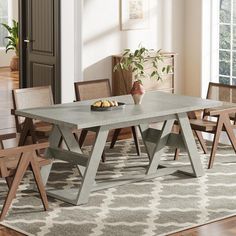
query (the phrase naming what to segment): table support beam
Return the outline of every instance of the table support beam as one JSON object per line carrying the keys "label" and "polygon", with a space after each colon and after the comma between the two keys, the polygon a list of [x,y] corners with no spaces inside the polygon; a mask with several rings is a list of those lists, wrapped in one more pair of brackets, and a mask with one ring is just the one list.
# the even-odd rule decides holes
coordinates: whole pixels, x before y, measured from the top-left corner
{"label": "table support beam", "polygon": [[[60,131],[58,127],[59,126],[54,125],[53,129],[49,137],[49,141],[50,147],[55,148],[60,146],[62,138]],[[41,170],[40,170],[44,186],[46,186],[50,173],[53,163],[52,161],[51,164],[48,165],[41,168]],[[49,154],[49,148],[47,148],[44,153],[45,157],[51,158]]]}
{"label": "table support beam", "polygon": [[194,139],[192,131],[190,125],[188,117],[186,113],[179,113],[181,114],[177,114],[178,121],[181,128],[181,134],[183,138],[186,148],[191,164],[194,174],[195,177],[200,177],[204,175],[204,171],[201,163],[200,156],[197,149],[196,143]]}
{"label": "table support beam", "polygon": [[[148,149],[147,152],[149,153],[150,159],[150,163],[146,174],[148,175],[156,173],[161,159],[161,156],[168,141],[169,133],[170,135],[174,122],[174,120],[166,120],[161,131],[160,135],[161,136],[156,139],[156,144],[153,150]],[[141,126],[141,130],[142,132],[142,128]],[[146,140],[143,141],[146,142]]]}
{"label": "table support beam", "polygon": [[102,153],[104,149],[108,135],[109,129],[108,129],[104,127],[100,127],[96,135],[96,139],[92,150],[91,156],[89,157],[87,165],[77,197],[77,205],[83,204],[88,202],[89,195],[91,191],[93,186],[100,161]]}

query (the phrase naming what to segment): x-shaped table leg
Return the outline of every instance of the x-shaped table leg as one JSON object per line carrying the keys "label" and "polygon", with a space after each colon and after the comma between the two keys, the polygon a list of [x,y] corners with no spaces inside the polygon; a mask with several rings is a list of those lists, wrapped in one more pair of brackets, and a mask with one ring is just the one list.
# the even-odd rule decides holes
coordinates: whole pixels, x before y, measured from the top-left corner
{"label": "x-shaped table leg", "polygon": [[[89,195],[93,187],[95,180],[96,175],[99,165],[102,153],[104,149],[106,142],[109,130],[104,127],[98,127],[95,142],[92,149],[91,155],[87,159],[83,155],[78,143],[75,138],[73,134],[71,129],[66,127],[55,126],[52,133],[50,137],[50,147],[46,154],[47,156],[51,156],[52,149],[55,149],[60,152],[63,152],[63,150],[57,148],[62,137],[69,151],[63,154],[63,160],[68,159],[68,162],[71,162],[70,158],[74,158],[76,159],[81,157],[84,161],[85,158],[87,163],[83,166],[77,164],[78,169],[82,172],[82,180],[79,188],[75,190],[75,195],[76,197],[72,199],[71,196],[68,196],[69,193],[64,192],[63,194],[60,190],[55,190],[53,194],[49,189],[48,193],[55,197],[71,203],[77,205],[84,204],[88,202]],[[50,173],[47,173],[47,179]],[[54,158],[57,158],[56,154]]]}
{"label": "x-shaped table leg", "polygon": [[182,132],[181,133],[183,140],[185,144],[186,150],[188,154],[190,161],[194,174],[195,177],[200,177],[204,175],[204,171],[201,163],[200,156],[198,152],[196,144],[192,131],[189,121],[189,119],[186,113],[180,113],[182,114],[177,114],[177,118],[179,122],[180,127]]}
{"label": "x-shaped table leg", "polygon": [[[161,136],[157,138],[156,142],[156,146],[151,150],[150,149],[148,146],[146,141],[143,141],[146,143],[146,147],[148,154],[150,160],[149,167],[146,174],[148,175],[157,173],[156,172],[161,160],[161,156],[167,143],[169,135],[171,132],[174,122],[174,120],[166,120],[164,124],[161,131],[160,135]],[[145,128],[145,127],[141,125],[140,128],[142,134]],[[148,132],[147,129],[146,132]]]}
{"label": "x-shaped table leg", "polygon": [[[166,120],[163,126],[161,131],[151,134],[152,132],[147,125],[140,125],[140,129],[142,136],[150,161],[149,166],[147,170],[147,175],[151,175],[156,173],[161,160],[161,156],[163,152],[164,147],[168,145],[169,138],[174,122],[174,118]],[[194,176],[197,177],[204,175],[204,171],[201,163],[200,158],[190,125],[188,117],[186,113],[179,114],[175,114],[181,128],[181,134],[180,139],[182,136],[182,141],[185,147],[188,154],[193,171]]]}

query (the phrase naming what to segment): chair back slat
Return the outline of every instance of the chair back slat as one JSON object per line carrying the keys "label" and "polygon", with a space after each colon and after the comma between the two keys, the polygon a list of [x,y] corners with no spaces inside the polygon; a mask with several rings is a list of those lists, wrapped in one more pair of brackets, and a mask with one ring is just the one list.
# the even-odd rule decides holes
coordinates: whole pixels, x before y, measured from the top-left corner
{"label": "chair back slat", "polygon": [[76,100],[78,101],[96,99],[103,98],[112,96],[111,89],[109,81],[109,79],[104,79],[100,80],[97,80],[81,82],[77,82],[74,84],[75,90]]}
{"label": "chair back slat", "polygon": [[[24,109],[41,107],[45,107],[50,106],[54,104],[51,86],[44,86],[42,87],[26,88],[13,90],[12,94],[13,100],[14,110],[20,109]],[[24,123],[24,118],[20,117],[16,117],[16,126],[20,125],[23,121]],[[18,126],[17,129],[19,128]]]}
{"label": "chair back slat", "polygon": [[223,102],[236,103],[236,86],[234,85],[227,85],[223,84],[215,83],[210,82],[209,85],[207,97],[209,99],[221,101]]}
{"label": "chair back slat", "polygon": [[50,86],[46,86],[44,87],[37,87],[33,88],[19,89],[13,90],[13,97],[16,110],[17,109],[25,109],[39,107],[50,106],[54,104],[53,99],[51,88]]}

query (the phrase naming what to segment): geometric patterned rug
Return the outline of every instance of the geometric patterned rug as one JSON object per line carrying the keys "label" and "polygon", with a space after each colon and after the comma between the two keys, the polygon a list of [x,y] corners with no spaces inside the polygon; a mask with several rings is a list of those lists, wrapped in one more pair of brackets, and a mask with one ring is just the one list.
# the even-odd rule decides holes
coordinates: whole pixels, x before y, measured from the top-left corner
{"label": "geometric patterned rug", "polygon": [[[236,214],[236,155],[230,146],[221,145],[218,149],[213,169],[206,171],[206,175],[198,179],[187,176],[180,173],[141,182],[129,184],[92,193],[88,204],[80,206],[74,206],[49,197],[50,210],[44,213],[38,194],[30,189],[33,182],[31,174],[27,174],[17,194],[17,198],[14,202],[8,215],[3,223],[11,228],[22,230],[29,235],[48,236],[58,236],[62,235],[79,236],[145,236],[164,235],[191,227]],[[135,149],[132,140],[118,142],[113,150],[106,149],[106,155],[107,159],[105,163],[101,163],[99,168],[98,179],[114,178],[127,174],[143,172],[148,160],[142,146],[143,155],[139,158],[135,154]],[[53,171],[49,182],[50,186],[63,186],[64,189],[78,185],[78,173],[76,168],[71,169],[70,163],[56,162],[53,167]],[[167,148],[162,159],[165,163],[175,166],[188,164],[188,159],[185,153],[181,153],[180,161],[173,161],[173,150]],[[3,180],[0,184],[0,206],[6,194],[6,186]],[[206,170],[208,156],[201,153],[201,160]],[[131,163],[135,164],[135,168],[126,166]]]}

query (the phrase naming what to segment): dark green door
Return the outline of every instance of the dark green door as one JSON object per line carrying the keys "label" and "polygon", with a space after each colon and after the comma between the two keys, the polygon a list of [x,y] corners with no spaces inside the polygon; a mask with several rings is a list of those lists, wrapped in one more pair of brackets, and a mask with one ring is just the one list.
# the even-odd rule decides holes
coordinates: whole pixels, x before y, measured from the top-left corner
{"label": "dark green door", "polygon": [[56,103],[60,103],[61,93],[60,62],[60,0],[20,0],[20,66],[21,70],[20,77],[20,81],[21,87],[32,87],[50,85],[52,86],[54,97]]}

